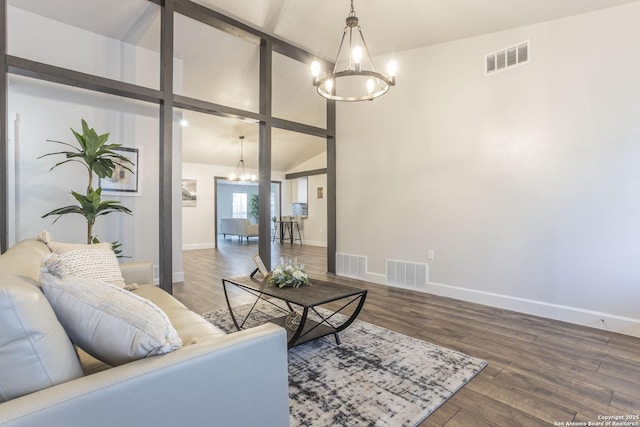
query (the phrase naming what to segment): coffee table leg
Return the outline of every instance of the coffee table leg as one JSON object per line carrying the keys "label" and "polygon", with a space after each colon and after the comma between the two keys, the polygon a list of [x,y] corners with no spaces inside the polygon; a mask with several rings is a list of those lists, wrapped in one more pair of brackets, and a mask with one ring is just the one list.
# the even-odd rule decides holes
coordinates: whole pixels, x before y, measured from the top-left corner
{"label": "coffee table leg", "polygon": [[[368,292],[364,291],[360,294],[358,304],[356,308],[347,321],[344,322],[340,327],[336,328],[336,336],[337,338],[337,333],[345,329],[355,321],[359,314],[365,302],[367,293]],[[343,310],[346,306],[345,306],[339,310],[335,313],[338,313]],[[351,302],[346,305],[351,305]]]}
{"label": "coffee table leg", "polygon": [[227,304],[231,317],[236,328],[240,332],[241,328],[237,321],[230,303],[229,297],[227,289],[227,282],[223,277],[222,282],[223,288]]}
{"label": "coffee table leg", "polygon": [[341,343],[341,341],[338,333],[336,333],[338,332],[334,333],[335,340],[337,345],[340,345]]}
{"label": "coffee table leg", "polygon": [[309,311],[308,307],[304,307],[298,327],[288,343],[288,349],[289,349],[293,348],[296,344],[301,335],[307,320],[308,312]]}
{"label": "coffee table leg", "polygon": [[[251,315],[260,300],[264,300],[262,292],[258,292],[254,293],[241,286],[239,286],[233,282],[228,281],[223,278],[222,281],[225,297],[230,314],[233,322],[237,330],[239,331],[243,330],[244,325]],[[227,288],[227,284],[231,284],[244,291],[256,297],[256,299],[253,304],[249,311],[244,318],[240,324],[238,320],[231,305]]]}

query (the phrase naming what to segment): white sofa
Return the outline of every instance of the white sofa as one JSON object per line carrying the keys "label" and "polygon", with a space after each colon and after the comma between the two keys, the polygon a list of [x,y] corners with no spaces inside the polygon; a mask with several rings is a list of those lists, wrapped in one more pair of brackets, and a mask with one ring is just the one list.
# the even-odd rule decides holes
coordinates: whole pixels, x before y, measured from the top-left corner
{"label": "white sofa", "polygon": [[222,218],[221,221],[220,234],[223,234],[223,238],[226,238],[226,235],[234,235],[239,236],[241,243],[244,237],[248,242],[249,237],[258,237],[259,233],[259,228],[258,224],[251,224],[249,220],[245,218]]}
{"label": "white sofa", "polygon": [[[0,426],[96,427],[129,426],[289,426],[286,333],[281,327],[270,324],[226,335],[162,290],[152,284],[151,263],[122,264],[122,272],[126,282],[144,283],[134,292],[152,301],[165,312],[182,339],[183,347],[170,353],[141,359],[115,367],[108,366],[76,348],[84,376],[41,389],[0,403]],[[53,312],[38,285],[41,260],[48,252],[47,246],[35,240],[27,240],[17,244],[0,257],[0,357],[0,369],[5,369],[9,357],[27,360],[15,351],[15,339],[7,341],[8,331],[23,326],[7,324],[17,315],[44,316]],[[32,369],[25,369],[20,372],[0,372],[0,390],[16,383],[1,384],[5,381],[28,382]],[[32,362],[37,363],[56,358],[57,354],[42,353]],[[58,322],[54,315],[46,324]]]}

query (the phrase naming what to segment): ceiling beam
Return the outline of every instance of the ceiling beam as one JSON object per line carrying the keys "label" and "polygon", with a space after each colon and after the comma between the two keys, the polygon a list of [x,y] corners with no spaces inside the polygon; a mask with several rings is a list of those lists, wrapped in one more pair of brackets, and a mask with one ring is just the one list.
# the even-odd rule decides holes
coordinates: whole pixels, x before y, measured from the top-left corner
{"label": "ceiling beam", "polygon": [[228,118],[233,118],[242,120],[247,119],[256,122],[264,121],[266,117],[262,114],[256,113],[227,106],[180,95],[174,95],[174,107],[218,116]]}
{"label": "ceiling beam", "polygon": [[125,97],[146,101],[158,104],[163,98],[163,93],[162,91],[85,73],[51,65],[38,62],[23,58],[7,55],[6,60],[8,70],[10,73],[80,88]]}
{"label": "ceiling beam", "polygon": [[328,129],[319,128],[317,127],[274,117],[273,120],[273,127],[276,128],[293,131],[310,135],[324,138],[329,136],[333,136]]}
{"label": "ceiling beam", "polygon": [[287,174],[285,175],[285,179],[293,179],[310,176],[326,174],[327,172],[327,168],[323,168],[321,169],[309,170]]}
{"label": "ceiling beam", "polygon": [[259,44],[261,40],[266,40],[270,42],[272,47],[272,51],[276,52],[310,65],[313,60],[319,61],[325,69],[333,69],[334,65],[331,61],[313,54],[301,48],[272,36],[246,24],[207,8],[201,5],[188,0],[174,0],[175,11],[183,15],[216,28],[220,30],[240,38]]}

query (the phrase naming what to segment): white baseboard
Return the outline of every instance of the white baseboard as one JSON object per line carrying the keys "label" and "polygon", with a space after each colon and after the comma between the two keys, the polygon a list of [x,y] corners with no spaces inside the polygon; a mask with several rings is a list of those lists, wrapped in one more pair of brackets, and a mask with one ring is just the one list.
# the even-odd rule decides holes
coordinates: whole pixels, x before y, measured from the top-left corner
{"label": "white baseboard", "polygon": [[215,243],[199,243],[197,244],[187,244],[183,245],[182,250],[184,251],[191,250],[210,249],[215,248]]}
{"label": "white baseboard", "polygon": [[[184,272],[173,272],[172,275],[172,283],[183,282],[184,280]],[[154,285],[159,286],[159,268],[158,264],[153,266]]]}
{"label": "white baseboard", "polygon": [[614,332],[632,336],[640,337],[640,320],[596,311],[510,296],[429,282],[427,292],[437,295],[490,306],[542,317]]}
{"label": "white baseboard", "polygon": [[327,242],[325,241],[311,241],[303,240],[303,244],[305,245],[321,247],[327,247]]}
{"label": "white baseboard", "polygon": [[[422,292],[455,299],[514,311],[570,323],[628,335],[640,338],[640,319],[630,318],[596,311],[510,296],[429,282],[426,291],[415,289],[410,289],[418,292]],[[386,283],[386,275],[367,272],[365,280],[374,283],[392,287],[397,287]]]}
{"label": "white baseboard", "polygon": [[367,281],[373,282],[374,283],[383,285],[390,286],[390,285],[386,283],[386,275],[384,274],[372,273],[367,271],[365,276]]}

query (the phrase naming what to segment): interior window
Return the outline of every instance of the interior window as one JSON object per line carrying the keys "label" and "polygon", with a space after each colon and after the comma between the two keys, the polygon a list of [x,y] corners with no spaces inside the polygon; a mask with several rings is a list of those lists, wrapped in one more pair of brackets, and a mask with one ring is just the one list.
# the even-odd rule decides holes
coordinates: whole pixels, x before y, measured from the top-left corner
{"label": "interior window", "polygon": [[232,218],[247,218],[247,193],[233,193]]}

